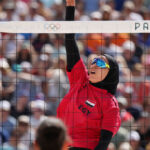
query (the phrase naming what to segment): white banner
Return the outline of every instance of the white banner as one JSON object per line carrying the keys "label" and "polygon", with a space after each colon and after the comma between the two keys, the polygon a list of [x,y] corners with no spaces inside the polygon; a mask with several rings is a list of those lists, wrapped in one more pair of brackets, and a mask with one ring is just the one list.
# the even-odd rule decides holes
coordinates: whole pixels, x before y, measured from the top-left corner
{"label": "white banner", "polygon": [[39,21],[41,22],[35,21],[36,22],[30,21],[11,21],[7,22],[0,22],[0,32],[11,33],[54,33],[58,34],[65,33],[150,33],[150,21]]}

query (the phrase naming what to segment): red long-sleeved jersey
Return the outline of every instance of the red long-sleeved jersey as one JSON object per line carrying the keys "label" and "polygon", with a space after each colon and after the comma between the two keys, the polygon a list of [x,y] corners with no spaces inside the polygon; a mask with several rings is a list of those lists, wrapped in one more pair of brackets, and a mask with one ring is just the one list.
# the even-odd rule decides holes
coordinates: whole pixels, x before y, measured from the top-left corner
{"label": "red long-sleeved jersey", "polygon": [[94,149],[98,143],[100,136],[100,130],[103,129],[110,131],[115,135],[119,128],[121,123],[118,103],[115,97],[106,91],[106,90],[95,87],[89,83],[87,70],[86,69],[84,65],[82,60],[80,59],[74,66],[71,72],[67,72],[70,84],[70,89],[68,94],[64,97],[59,106],[57,110],[57,116],[63,120],[66,124],[68,128],[69,132],[70,135],[73,140],[73,142],[71,146],[76,147],[81,147],[90,149]]}

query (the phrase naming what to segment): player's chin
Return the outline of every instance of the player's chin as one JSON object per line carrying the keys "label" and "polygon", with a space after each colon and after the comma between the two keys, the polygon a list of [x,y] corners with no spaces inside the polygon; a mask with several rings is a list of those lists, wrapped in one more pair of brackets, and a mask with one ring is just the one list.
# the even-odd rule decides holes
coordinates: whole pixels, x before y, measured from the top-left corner
{"label": "player's chin", "polygon": [[96,83],[102,81],[96,77],[97,76],[89,75],[89,81],[92,83]]}

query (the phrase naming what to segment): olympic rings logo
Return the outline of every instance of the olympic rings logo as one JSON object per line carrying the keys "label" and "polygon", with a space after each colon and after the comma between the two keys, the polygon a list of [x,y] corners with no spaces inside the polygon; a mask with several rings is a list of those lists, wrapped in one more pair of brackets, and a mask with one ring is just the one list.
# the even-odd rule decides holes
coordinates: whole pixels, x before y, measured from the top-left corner
{"label": "olympic rings logo", "polygon": [[44,27],[46,30],[55,31],[59,30],[61,26],[58,22],[57,24],[53,23],[49,24],[48,23],[44,25]]}

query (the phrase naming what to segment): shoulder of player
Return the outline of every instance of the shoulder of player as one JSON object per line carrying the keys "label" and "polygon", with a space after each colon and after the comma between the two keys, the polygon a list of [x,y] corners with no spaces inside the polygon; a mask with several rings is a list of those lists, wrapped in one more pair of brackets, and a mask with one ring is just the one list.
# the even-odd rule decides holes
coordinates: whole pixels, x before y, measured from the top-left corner
{"label": "shoulder of player", "polygon": [[111,108],[119,108],[118,102],[114,95],[110,94],[105,94],[103,102],[104,107],[105,106],[109,106],[110,107],[111,105]]}
{"label": "shoulder of player", "polygon": [[115,96],[110,93],[106,92],[108,93],[102,93],[101,97],[106,101],[114,100],[117,101],[115,97]]}

